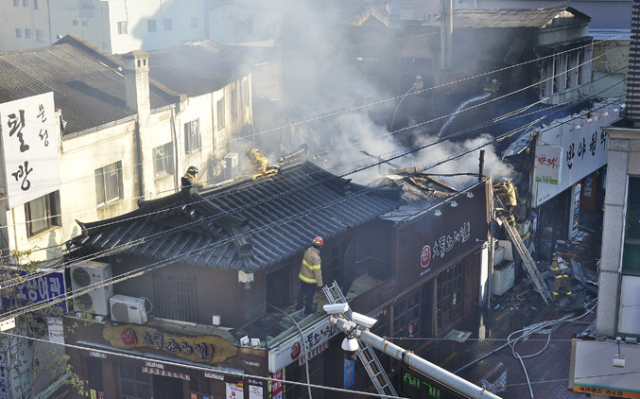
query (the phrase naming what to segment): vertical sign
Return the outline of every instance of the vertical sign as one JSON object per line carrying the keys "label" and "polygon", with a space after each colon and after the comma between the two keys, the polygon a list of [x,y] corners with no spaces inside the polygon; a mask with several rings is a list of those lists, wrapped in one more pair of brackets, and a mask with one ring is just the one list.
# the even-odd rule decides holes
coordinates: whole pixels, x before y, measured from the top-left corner
{"label": "vertical sign", "polygon": [[59,166],[58,138],[56,131],[53,92],[48,93],[0,104],[0,121],[6,186],[9,209],[21,205],[59,189],[60,183]]}
{"label": "vertical sign", "polygon": [[344,389],[348,389],[350,387],[354,384],[355,368],[355,361],[351,360],[344,359]]}
{"label": "vertical sign", "polygon": [[573,194],[572,203],[573,205],[571,213],[572,217],[571,218],[571,232],[570,237],[573,238],[578,232],[580,211],[581,199],[581,192],[582,192],[580,183],[573,185]]}
{"label": "vertical sign", "polygon": [[281,369],[276,372],[271,374],[271,378],[275,380],[270,382],[269,387],[270,395],[269,397],[273,399],[283,399],[284,395],[283,390],[284,392],[282,380],[284,380],[285,373],[285,369]]}

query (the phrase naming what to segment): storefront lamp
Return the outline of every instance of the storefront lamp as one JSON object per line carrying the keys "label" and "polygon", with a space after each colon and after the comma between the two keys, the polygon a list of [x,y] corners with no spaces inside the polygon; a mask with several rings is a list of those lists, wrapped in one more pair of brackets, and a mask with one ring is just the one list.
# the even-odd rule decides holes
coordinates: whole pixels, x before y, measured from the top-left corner
{"label": "storefront lamp", "polygon": [[443,213],[439,210],[436,210],[434,213],[435,216],[441,216],[442,214]]}
{"label": "storefront lamp", "polygon": [[454,208],[458,206],[458,204],[455,200],[451,202],[450,205],[450,206]]}
{"label": "storefront lamp", "polygon": [[474,196],[472,192],[468,192],[467,194],[467,198],[474,198]]}

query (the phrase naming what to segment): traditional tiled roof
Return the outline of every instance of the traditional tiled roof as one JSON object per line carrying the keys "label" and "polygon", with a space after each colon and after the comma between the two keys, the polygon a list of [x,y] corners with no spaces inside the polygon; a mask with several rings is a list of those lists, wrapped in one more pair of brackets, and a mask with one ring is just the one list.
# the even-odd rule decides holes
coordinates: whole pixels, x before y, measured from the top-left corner
{"label": "traditional tiled roof", "polygon": [[[541,29],[568,23],[588,23],[592,18],[572,7],[561,6],[555,7],[532,9],[512,9],[508,8],[494,9],[459,9],[454,11],[453,16],[453,23],[454,29],[467,28],[536,28]],[[430,20],[427,25],[440,25],[440,17]]]}
{"label": "traditional tiled roof", "polygon": [[[65,133],[71,133],[98,126],[125,118],[134,114],[126,106],[124,77],[116,70],[108,67],[67,42],[51,46],[27,50],[0,52],[0,103],[7,102],[49,92],[54,93],[55,108],[62,109],[63,118],[67,122]],[[151,95],[151,108],[157,108],[170,104],[164,98]]]}
{"label": "traditional tiled roof", "polygon": [[304,250],[316,235],[329,239],[351,228],[364,224],[399,206],[399,190],[384,188],[369,189],[333,175],[308,161],[283,168],[275,176],[254,181],[240,180],[234,184],[228,184],[198,193],[181,192],[165,198],[141,203],[140,209],[117,218],[93,223],[81,224],[84,234],[71,240],[75,245],[98,251],[122,248],[123,254],[157,261],[164,261],[179,256],[171,262],[218,269],[230,269],[254,272],[286,259]]}

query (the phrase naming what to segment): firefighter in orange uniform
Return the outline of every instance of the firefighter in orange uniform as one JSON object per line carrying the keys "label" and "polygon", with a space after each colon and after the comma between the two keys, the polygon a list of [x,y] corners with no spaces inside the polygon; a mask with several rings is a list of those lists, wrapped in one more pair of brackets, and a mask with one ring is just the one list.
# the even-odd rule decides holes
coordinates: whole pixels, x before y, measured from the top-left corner
{"label": "firefighter in orange uniform", "polygon": [[269,165],[269,161],[267,159],[264,155],[260,153],[259,149],[246,148],[245,154],[249,159],[251,163],[251,167],[254,169],[260,169],[261,173],[265,173]]}

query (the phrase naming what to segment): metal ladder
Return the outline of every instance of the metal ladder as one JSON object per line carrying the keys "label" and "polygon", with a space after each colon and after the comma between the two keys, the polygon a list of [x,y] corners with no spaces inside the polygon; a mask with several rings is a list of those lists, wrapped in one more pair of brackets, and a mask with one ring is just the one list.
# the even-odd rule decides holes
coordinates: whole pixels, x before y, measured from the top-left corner
{"label": "metal ladder", "polygon": [[[360,348],[358,352],[358,357],[364,366],[378,393],[382,395],[389,395],[390,399],[398,396],[396,391],[391,382],[387,374],[371,346],[358,340]],[[348,303],[342,292],[337,282],[334,280],[331,286],[324,285],[322,289],[330,304],[343,303]],[[344,315],[346,319],[351,320],[351,309]]]}
{"label": "metal ladder", "polygon": [[519,234],[514,227],[509,224],[505,216],[499,216],[512,242],[523,260],[523,262],[533,281],[538,291],[541,295],[545,303],[548,304],[552,299],[552,295],[547,285],[541,275],[535,263],[524,244]]}

